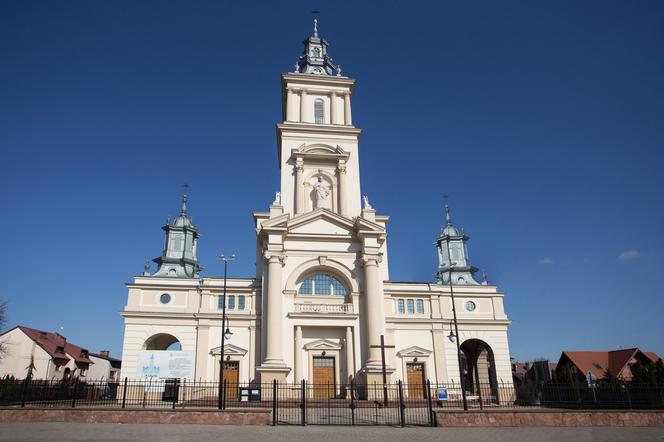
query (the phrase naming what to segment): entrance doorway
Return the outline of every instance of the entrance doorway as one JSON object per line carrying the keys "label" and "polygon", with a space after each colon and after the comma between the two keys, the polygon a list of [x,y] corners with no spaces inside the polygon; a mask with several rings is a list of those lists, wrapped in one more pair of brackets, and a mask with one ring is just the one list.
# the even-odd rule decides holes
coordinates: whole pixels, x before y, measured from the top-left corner
{"label": "entrance doorway", "polygon": [[313,382],[314,386],[313,397],[317,399],[323,399],[335,397],[335,361],[333,357],[317,356],[313,356]]}
{"label": "entrance doorway", "polygon": [[425,383],[424,372],[424,363],[406,363],[408,397],[423,398],[424,396],[424,387]]}
{"label": "entrance doorway", "polygon": [[239,386],[238,387],[239,361],[226,361],[224,364],[224,379],[226,382],[226,398],[230,398],[233,399],[237,398]]}

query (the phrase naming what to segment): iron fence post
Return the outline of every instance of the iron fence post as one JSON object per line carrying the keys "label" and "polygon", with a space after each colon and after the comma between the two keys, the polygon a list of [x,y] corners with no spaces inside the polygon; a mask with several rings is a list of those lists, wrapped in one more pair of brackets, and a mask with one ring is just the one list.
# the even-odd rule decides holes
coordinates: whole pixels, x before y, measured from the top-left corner
{"label": "iron fence post", "polygon": [[227,383],[227,379],[224,379],[223,384],[223,388],[222,405],[222,409],[225,410],[226,408],[226,401]]}
{"label": "iron fence post", "polygon": [[272,425],[276,427],[277,421],[277,381],[278,380],[274,379],[272,385]]}
{"label": "iron fence post", "polygon": [[631,398],[629,392],[629,387],[623,380],[623,388],[626,394],[629,407],[630,411],[632,409],[632,405]]}
{"label": "iron fence post", "polygon": [[124,409],[126,404],[126,400],[127,388],[128,378],[126,377],[125,376],[123,388],[122,405],[122,409]]}
{"label": "iron fence post", "polygon": [[301,424],[302,426],[306,425],[306,388],[305,380],[303,379],[302,378],[301,385]]}
{"label": "iron fence post", "polygon": [[73,386],[72,403],[71,408],[75,408],[76,401],[76,397],[79,383],[79,378],[77,377],[76,376],[75,381]]}
{"label": "iron fence post", "polygon": [[21,407],[24,408],[25,406],[27,390],[28,390],[28,386],[30,382],[30,378],[26,378],[23,383],[23,386],[21,396]]}
{"label": "iron fence post", "polygon": [[172,404],[172,409],[174,409],[176,408],[176,404],[179,392],[179,382],[174,382],[173,386],[174,388],[173,387]]}
{"label": "iron fence post", "polygon": [[398,384],[399,401],[400,423],[401,427],[405,427],[405,406],[404,402],[403,395],[402,381],[400,380],[399,379]]}
{"label": "iron fence post", "polygon": [[430,420],[430,424],[433,428],[434,427],[436,426],[436,422],[435,415],[433,411],[431,393],[431,384],[429,379],[427,379],[426,384],[426,396],[428,409]]}
{"label": "iron fence post", "polygon": [[355,397],[354,390],[354,382],[352,378],[351,377],[350,389],[351,401],[350,405],[351,411],[351,424],[355,426],[355,408],[354,395]]}

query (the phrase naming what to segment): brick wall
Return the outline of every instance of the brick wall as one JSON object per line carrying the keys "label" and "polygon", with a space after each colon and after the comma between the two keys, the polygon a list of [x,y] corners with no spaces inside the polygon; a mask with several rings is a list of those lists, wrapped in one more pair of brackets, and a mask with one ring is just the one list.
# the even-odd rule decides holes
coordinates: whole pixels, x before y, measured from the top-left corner
{"label": "brick wall", "polygon": [[134,423],[175,424],[246,425],[271,425],[271,410],[267,409],[235,410],[220,411],[214,410],[205,411],[195,410],[112,410],[90,409],[45,409],[25,408],[23,409],[0,409],[0,423],[9,422],[71,422],[94,423],[119,423],[130,424]]}
{"label": "brick wall", "polygon": [[475,411],[461,412],[440,411],[436,413],[437,422],[439,427],[500,427],[523,426],[539,426],[548,427],[553,426],[576,427],[609,426],[664,426],[664,411],[536,411],[502,411],[497,410],[488,412]]}

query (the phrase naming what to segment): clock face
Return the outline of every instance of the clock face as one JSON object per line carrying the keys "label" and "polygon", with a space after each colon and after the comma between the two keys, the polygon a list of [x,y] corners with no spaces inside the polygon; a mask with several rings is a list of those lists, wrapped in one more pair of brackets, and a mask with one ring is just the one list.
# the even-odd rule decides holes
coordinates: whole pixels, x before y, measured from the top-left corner
{"label": "clock face", "polygon": [[471,312],[475,310],[476,308],[476,304],[472,301],[467,301],[465,305],[466,310]]}
{"label": "clock face", "polygon": [[171,298],[171,297],[169,294],[165,293],[161,295],[160,298],[161,303],[166,304],[170,302]]}

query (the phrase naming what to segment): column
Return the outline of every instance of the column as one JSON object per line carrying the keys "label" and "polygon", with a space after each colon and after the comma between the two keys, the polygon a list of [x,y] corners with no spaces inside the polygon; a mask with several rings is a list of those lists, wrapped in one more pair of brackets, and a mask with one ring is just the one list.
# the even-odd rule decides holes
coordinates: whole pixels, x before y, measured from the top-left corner
{"label": "column", "polygon": [[333,124],[341,124],[338,117],[337,112],[337,96],[336,92],[332,91],[330,97],[330,122]]}
{"label": "column", "polygon": [[304,378],[302,371],[302,330],[301,326],[296,326],[295,331],[295,337],[294,360],[294,382],[300,382],[302,378]]}
{"label": "column", "polygon": [[348,92],[344,94],[344,117],[345,125],[352,125],[351,105],[351,101],[350,92]]}
{"label": "column", "polygon": [[267,309],[266,356],[264,364],[268,364],[283,365],[282,350],[282,294],[281,283],[282,259],[280,255],[274,254],[267,255],[268,263],[268,289],[266,305]]}
{"label": "column", "polygon": [[294,208],[295,214],[299,214],[304,212],[304,177],[303,162],[302,158],[296,158],[295,170],[296,186],[294,194]]}
{"label": "column", "polygon": [[[349,325],[346,328],[346,353],[347,375],[355,377],[354,351],[353,350],[353,338],[352,329]],[[349,377],[346,381],[350,381]]]}
{"label": "column", "polygon": [[382,366],[381,352],[380,348],[375,347],[380,345],[380,336],[383,330],[384,318],[384,308],[379,285],[379,271],[378,267],[379,259],[377,256],[369,256],[363,258],[364,262],[366,306],[365,316],[367,321],[368,346],[369,344],[367,366]]}
{"label": "column", "polygon": [[307,111],[307,91],[303,88],[300,93],[300,122],[310,122],[309,119]]}
{"label": "column", "polygon": [[294,94],[292,89],[288,88],[287,91],[286,114],[286,120],[289,121],[296,121],[294,101]]}
{"label": "column", "polygon": [[339,213],[344,216],[347,216],[347,203],[346,174],[346,167],[345,160],[339,159],[337,168],[338,174],[338,184],[337,189],[339,196]]}

